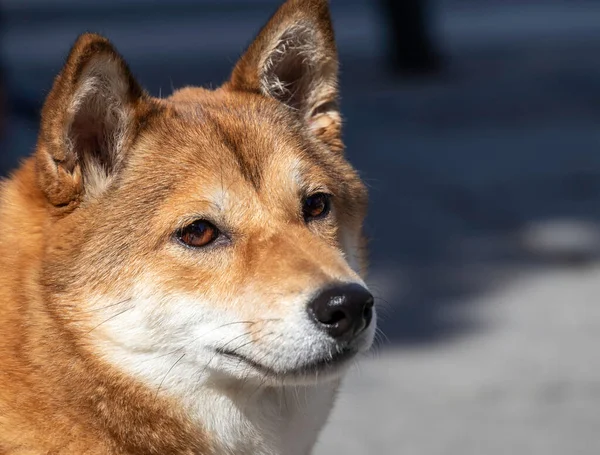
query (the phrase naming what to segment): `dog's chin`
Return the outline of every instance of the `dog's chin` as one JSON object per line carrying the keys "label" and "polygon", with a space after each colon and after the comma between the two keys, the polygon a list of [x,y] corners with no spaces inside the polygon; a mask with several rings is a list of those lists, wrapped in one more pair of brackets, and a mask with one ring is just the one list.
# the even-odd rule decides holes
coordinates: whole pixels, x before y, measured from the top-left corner
{"label": "dog's chin", "polygon": [[373,340],[373,334],[365,333],[361,338],[346,346],[337,346],[333,349],[316,356],[315,355],[307,356],[306,360],[299,359],[289,366],[279,363],[274,365],[266,361],[264,354],[255,358],[249,354],[225,349],[216,349],[216,353],[224,361],[221,365],[225,367],[229,375],[240,377],[246,382],[253,379],[264,385],[280,386],[291,385],[311,385],[338,380],[354,362],[359,354],[363,353],[369,349]]}
{"label": "dog's chin", "polygon": [[356,358],[360,351],[352,346],[332,354],[326,355],[318,359],[309,361],[287,368],[283,366],[276,368],[255,360],[245,355],[234,351],[218,350],[216,351],[227,363],[234,362],[238,371],[241,367],[245,371],[243,375],[245,380],[252,376],[263,384],[276,386],[295,385],[312,385],[325,382],[333,381],[340,378],[346,371]]}

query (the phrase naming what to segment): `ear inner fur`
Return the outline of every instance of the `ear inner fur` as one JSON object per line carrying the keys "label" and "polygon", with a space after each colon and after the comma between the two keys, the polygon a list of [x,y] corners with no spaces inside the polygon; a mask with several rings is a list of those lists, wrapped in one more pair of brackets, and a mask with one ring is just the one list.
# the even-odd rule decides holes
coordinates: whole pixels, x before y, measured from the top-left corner
{"label": "ear inner fur", "polygon": [[330,14],[327,0],[291,0],[282,6],[260,32],[255,41],[251,44],[234,69],[227,88],[252,92],[275,99],[298,113],[299,117],[308,124],[316,138],[335,151],[342,151],[343,147],[341,136],[341,118],[338,108],[338,60]]}
{"label": "ear inner fur", "polygon": [[106,189],[122,163],[127,142],[131,137],[131,127],[136,112],[148,97],[135,80],[125,62],[106,38],[93,34],[84,34],[76,41],[61,72],[58,76],[43,108],[42,121],[38,142],[37,163],[38,183],[51,204],[58,208],[69,209],[76,205],[84,194],[90,197],[96,196]]}

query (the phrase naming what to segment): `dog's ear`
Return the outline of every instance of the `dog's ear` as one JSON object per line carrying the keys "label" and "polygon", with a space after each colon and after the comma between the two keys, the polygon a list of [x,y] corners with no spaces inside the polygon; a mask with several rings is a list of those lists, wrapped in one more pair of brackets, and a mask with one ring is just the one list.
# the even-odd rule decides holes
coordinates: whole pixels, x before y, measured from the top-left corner
{"label": "dog's ear", "polygon": [[43,108],[36,160],[38,183],[52,205],[64,208],[73,207],[84,197],[93,197],[99,195],[108,187],[122,164],[126,147],[134,125],[134,113],[149,99],[134,79],[123,59],[107,39],[95,34],[84,34],[76,41],[61,72],[57,77]]}
{"label": "dog's ear", "polygon": [[287,0],[263,28],[236,65],[228,85],[230,89],[253,92],[274,98],[296,111],[309,126],[318,138],[334,150],[342,150],[341,133],[341,119],[338,108],[338,59],[329,9],[327,0]]}

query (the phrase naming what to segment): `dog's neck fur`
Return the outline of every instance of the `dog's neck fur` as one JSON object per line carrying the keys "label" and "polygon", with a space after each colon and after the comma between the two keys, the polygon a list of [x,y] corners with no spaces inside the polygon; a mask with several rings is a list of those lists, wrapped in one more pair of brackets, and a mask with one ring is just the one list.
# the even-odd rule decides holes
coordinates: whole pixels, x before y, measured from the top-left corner
{"label": "dog's neck fur", "polygon": [[226,389],[221,385],[212,388],[206,385],[200,387],[188,397],[188,405],[195,409],[194,413],[208,432],[216,436],[219,440],[217,444],[224,452],[239,453],[302,455],[310,453],[331,409],[337,385],[333,383],[311,386],[295,386],[269,387],[257,389],[257,385],[245,385],[237,383]]}
{"label": "dog's neck fur", "polygon": [[[241,453],[302,455],[310,452],[330,412],[339,384],[339,380],[304,386],[267,386],[224,377],[214,378],[202,370],[199,374],[198,364],[184,362],[178,352],[168,356],[147,355],[123,351],[118,357],[120,367],[132,371],[154,390],[177,397],[194,421],[214,438],[218,453]],[[167,385],[166,376],[172,377]],[[140,371],[139,365],[145,366]]]}
{"label": "dog's neck fur", "polygon": [[[37,257],[36,261],[23,260],[29,267],[11,271],[14,275],[1,277],[0,301],[20,301],[23,312],[5,315],[22,328],[19,339],[4,341],[0,346],[0,353],[6,358],[20,359],[18,364],[8,366],[15,373],[1,379],[28,384],[14,400],[31,409],[31,421],[53,415],[57,426],[64,422],[65,441],[57,442],[54,435],[49,443],[68,451],[85,453],[171,453],[175,454],[224,453],[247,453],[299,455],[309,453],[330,411],[339,383],[335,381],[312,386],[292,386],[270,387],[199,376],[197,365],[179,364],[175,381],[161,384],[177,359],[177,354],[146,362],[138,353],[122,352],[117,367],[98,364],[77,347],[79,341],[71,338],[42,301],[29,297],[37,294],[40,289],[44,226],[47,221],[41,194],[24,192],[24,188],[32,189],[33,165],[31,160],[0,192],[0,196],[15,203],[2,207],[5,220],[15,220],[15,225],[0,224],[0,232],[14,240],[9,230],[25,230],[29,241],[10,245],[4,257],[18,254],[25,258]],[[35,358],[53,358],[51,363],[36,363]],[[97,426],[99,420],[105,427],[91,432],[88,425]],[[21,349],[23,355],[14,355],[2,351]],[[135,440],[124,441],[133,434],[141,435]],[[39,236],[38,241],[31,242],[31,235]],[[139,371],[139,364],[144,364],[144,371]],[[137,368],[137,375],[127,374]]]}

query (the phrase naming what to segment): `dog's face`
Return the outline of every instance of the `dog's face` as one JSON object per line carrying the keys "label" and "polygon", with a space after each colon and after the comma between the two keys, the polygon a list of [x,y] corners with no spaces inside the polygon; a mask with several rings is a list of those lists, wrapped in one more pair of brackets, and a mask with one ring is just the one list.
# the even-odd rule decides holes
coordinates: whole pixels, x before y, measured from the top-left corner
{"label": "dog's face", "polygon": [[128,369],[152,379],[151,366],[162,357],[192,366],[197,374],[276,383],[303,383],[337,377],[354,356],[371,345],[375,328],[374,302],[360,276],[364,271],[362,224],[366,209],[366,189],[343,156],[336,100],[337,62],[326,1],[291,1],[282,6],[239,62],[229,82],[216,91],[186,88],[165,100],[150,99],[137,85],[120,57],[104,38],[85,34],[75,46],[45,105],[38,149],[38,178],[52,212],[42,278],[51,307],[68,328],[85,341],[82,345],[114,363],[125,363]]}

